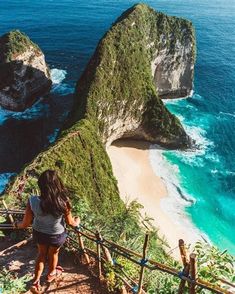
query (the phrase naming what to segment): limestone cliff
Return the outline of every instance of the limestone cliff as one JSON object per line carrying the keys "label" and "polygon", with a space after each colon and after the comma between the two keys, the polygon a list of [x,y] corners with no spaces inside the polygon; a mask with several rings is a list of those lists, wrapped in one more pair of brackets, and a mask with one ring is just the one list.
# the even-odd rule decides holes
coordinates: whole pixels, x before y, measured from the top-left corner
{"label": "limestone cliff", "polygon": [[191,142],[177,118],[166,109],[159,96],[170,97],[187,96],[192,89],[195,54],[195,46],[194,31],[192,25],[189,21],[159,13],[144,4],[138,4],[127,11],[120,17],[99,43],[95,53],[82,76],[78,82],[75,95],[75,104],[70,119],[71,123],[83,118],[92,119],[96,124],[98,118],[98,126],[103,142],[108,145],[117,139],[124,137],[143,139],[172,148],[184,148],[190,146]]}
{"label": "limestone cliff", "polygon": [[154,45],[153,41],[149,43],[148,47],[152,47],[151,58],[151,69],[157,91],[160,98],[176,98],[189,96],[193,88],[195,53],[195,40],[194,31],[191,23],[185,20],[173,17],[169,17],[163,14],[156,14],[157,21],[158,37],[158,46]]}
{"label": "limestone cliff", "polygon": [[32,42],[27,36],[19,31],[12,31],[0,37],[0,105],[7,109],[15,111],[22,111],[33,104],[36,100],[36,99],[45,94],[50,90],[51,84],[50,73],[45,61],[44,55],[37,45]]}

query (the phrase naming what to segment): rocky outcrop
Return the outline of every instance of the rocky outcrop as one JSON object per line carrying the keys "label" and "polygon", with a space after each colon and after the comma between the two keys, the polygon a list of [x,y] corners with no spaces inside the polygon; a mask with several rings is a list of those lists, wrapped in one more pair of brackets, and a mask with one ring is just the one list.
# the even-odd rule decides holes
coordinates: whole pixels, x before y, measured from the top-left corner
{"label": "rocky outcrop", "polygon": [[50,73],[46,63],[44,55],[38,46],[31,41],[27,36],[19,31],[12,31],[0,37],[0,105],[7,109],[15,111],[22,111],[33,104],[39,97],[46,94],[50,90],[51,84]]}
{"label": "rocky outcrop", "polygon": [[185,28],[181,28],[182,30],[181,37],[179,38],[172,35],[170,39],[170,46],[168,43],[168,39],[165,33],[162,33],[160,37],[160,45],[157,49],[153,54],[153,58],[151,62],[151,66],[152,74],[157,91],[160,98],[180,98],[186,97],[190,95],[193,89],[194,70],[195,56],[195,41],[193,31],[193,29],[190,29],[190,23],[186,23]]}
{"label": "rocky outcrop", "polygon": [[157,12],[145,4],[138,4],[131,8],[122,15],[105,35],[98,46],[84,73],[77,84],[75,96],[75,104],[70,117],[70,125],[82,118],[88,118],[97,124],[104,143],[108,145],[120,138],[126,137],[147,140],[171,148],[186,148],[191,146],[191,141],[178,119],[167,110],[160,98],[165,97],[172,97],[187,96],[192,89],[194,63],[195,59],[195,43],[194,32],[191,22],[180,18],[168,16]]}

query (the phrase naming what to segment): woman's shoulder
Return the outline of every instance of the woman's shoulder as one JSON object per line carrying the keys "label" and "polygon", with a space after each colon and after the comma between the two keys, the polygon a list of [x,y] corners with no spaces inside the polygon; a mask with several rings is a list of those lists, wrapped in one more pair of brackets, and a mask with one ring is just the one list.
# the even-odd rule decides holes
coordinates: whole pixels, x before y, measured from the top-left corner
{"label": "woman's shoulder", "polygon": [[40,201],[40,196],[36,195],[30,195],[29,198],[30,200],[39,201]]}
{"label": "woman's shoulder", "polygon": [[40,202],[40,197],[36,195],[31,195],[29,198],[29,202],[31,206],[31,207],[35,204]]}

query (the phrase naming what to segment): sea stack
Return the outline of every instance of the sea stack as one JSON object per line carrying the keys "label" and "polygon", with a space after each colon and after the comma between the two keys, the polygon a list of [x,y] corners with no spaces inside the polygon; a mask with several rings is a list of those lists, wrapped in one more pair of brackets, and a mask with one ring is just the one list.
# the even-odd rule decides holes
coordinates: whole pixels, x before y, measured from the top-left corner
{"label": "sea stack", "polygon": [[14,111],[22,111],[29,107],[40,97],[48,93],[52,84],[50,76],[50,72],[45,60],[44,54],[37,45],[30,40],[25,34],[17,30],[8,33],[0,37],[0,106],[6,109]]}

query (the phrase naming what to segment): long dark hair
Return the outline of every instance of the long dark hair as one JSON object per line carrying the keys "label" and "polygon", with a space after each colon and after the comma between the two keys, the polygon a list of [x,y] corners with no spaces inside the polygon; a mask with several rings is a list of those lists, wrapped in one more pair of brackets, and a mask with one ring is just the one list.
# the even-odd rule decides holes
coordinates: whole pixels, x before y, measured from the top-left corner
{"label": "long dark hair", "polygon": [[40,176],[38,180],[38,185],[40,189],[41,194],[40,195],[40,200],[41,198],[40,204],[42,211],[46,214],[51,214],[55,216],[59,216],[65,214],[71,207],[68,196],[69,196],[68,190],[66,189],[61,180],[58,176],[55,170],[45,170]]}

